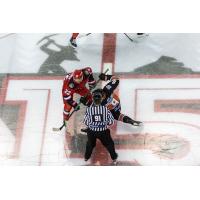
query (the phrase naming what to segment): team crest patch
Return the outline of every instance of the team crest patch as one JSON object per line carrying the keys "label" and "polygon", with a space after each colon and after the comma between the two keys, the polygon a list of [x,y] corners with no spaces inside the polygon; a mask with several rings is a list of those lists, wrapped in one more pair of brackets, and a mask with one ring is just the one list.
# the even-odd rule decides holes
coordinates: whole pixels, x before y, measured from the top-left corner
{"label": "team crest patch", "polygon": [[74,84],[72,83],[70,83],[69,86],[70,88],[74,88]]}

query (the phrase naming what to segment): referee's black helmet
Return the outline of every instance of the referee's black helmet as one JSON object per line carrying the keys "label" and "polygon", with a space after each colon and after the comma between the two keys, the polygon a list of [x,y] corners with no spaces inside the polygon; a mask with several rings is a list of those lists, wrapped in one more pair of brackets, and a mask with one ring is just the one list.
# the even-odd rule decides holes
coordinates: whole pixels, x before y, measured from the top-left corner
{"label": "referee's black helmet", "polygon": [[93,101],[95,105],[100,105],[102,101],[103,94],[103,90],[101,89],[97,89],[92,92]]}

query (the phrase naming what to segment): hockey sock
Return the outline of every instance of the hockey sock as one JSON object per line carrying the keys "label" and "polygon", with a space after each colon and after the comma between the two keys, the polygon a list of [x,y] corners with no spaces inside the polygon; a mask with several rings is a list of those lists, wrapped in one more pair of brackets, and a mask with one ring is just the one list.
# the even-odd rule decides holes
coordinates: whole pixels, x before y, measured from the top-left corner
{"label": "hockey sock", "polygon": [[76,39],[78,37],[79,33],[73,33],[72,36],[73,39]]}

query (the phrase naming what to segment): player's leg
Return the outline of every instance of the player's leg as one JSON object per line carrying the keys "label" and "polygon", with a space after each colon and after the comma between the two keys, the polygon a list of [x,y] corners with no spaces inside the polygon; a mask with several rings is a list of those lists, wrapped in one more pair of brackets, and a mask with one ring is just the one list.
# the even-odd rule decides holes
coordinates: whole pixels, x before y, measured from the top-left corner
{"label": "player's leg", "polygon": [[78,37],[79,33],[72,33],[72,38],[75,39]]}
{"label": "player's leg", "polygon": [[116,111],[114,110],[110,110],[114,118],[114,119],[118,121],[120,116],[120,113],[121,109],[120,109]]}
{"label": "player's leg", "polygon": [[108,129],[104,132],[106,133],[102,133],[98,135],[98,138],[108,151],[113,161],[115,161],[117,159],[118,155],[115,150],[114,142],[112,138],[111,139],[110,130]]}
{"label": "player's leg", "polygon": [[139,126],[142,122],[131,119],[130,117],[120,113],[119,119],[118,120],[123,122],[126,123],[136,126]]}
{"label": "player's leg", "polygon": [[138,121],[136,121],[127,116],[123,114],[121,114],[121,107],[119,104],[118,109],[119,110],[111,110],[111,112],[115,120],[121,121],[121,122],[130,124],[135,126],[139,126],[142,122]]}
{"label": "player's leg", "polygon": [[77,36],[78,38],[79,33],[72,33],[72,35],[70,39],[70,42],[73,47],[77,47],[76,40]]}
{"label": "player's leg", "polygon": [[84,157],[86,162],[89,158],[90,158],[93,150],[96,145],[96,138],[95,133],[94,133],[90,131],[89,132],[88,130],[87,135],[88,140],[86,144],[85,156]]}

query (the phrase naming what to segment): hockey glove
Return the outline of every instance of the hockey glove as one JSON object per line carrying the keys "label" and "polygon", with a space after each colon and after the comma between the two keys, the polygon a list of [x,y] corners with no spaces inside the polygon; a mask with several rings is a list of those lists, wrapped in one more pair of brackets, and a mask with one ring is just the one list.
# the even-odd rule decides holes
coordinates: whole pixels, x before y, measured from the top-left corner
{"label": "hockey glove", "polygon": [[81,97],[80,99],[80,103],[84,104],[83,105],[87,106],[88,102],[88,99],[85,97]]}
{"label": "hockey glove", "polygon": [[105,81],[107,77],[106,78],[106,74],[102,73],[99,75],[99,79]]}

